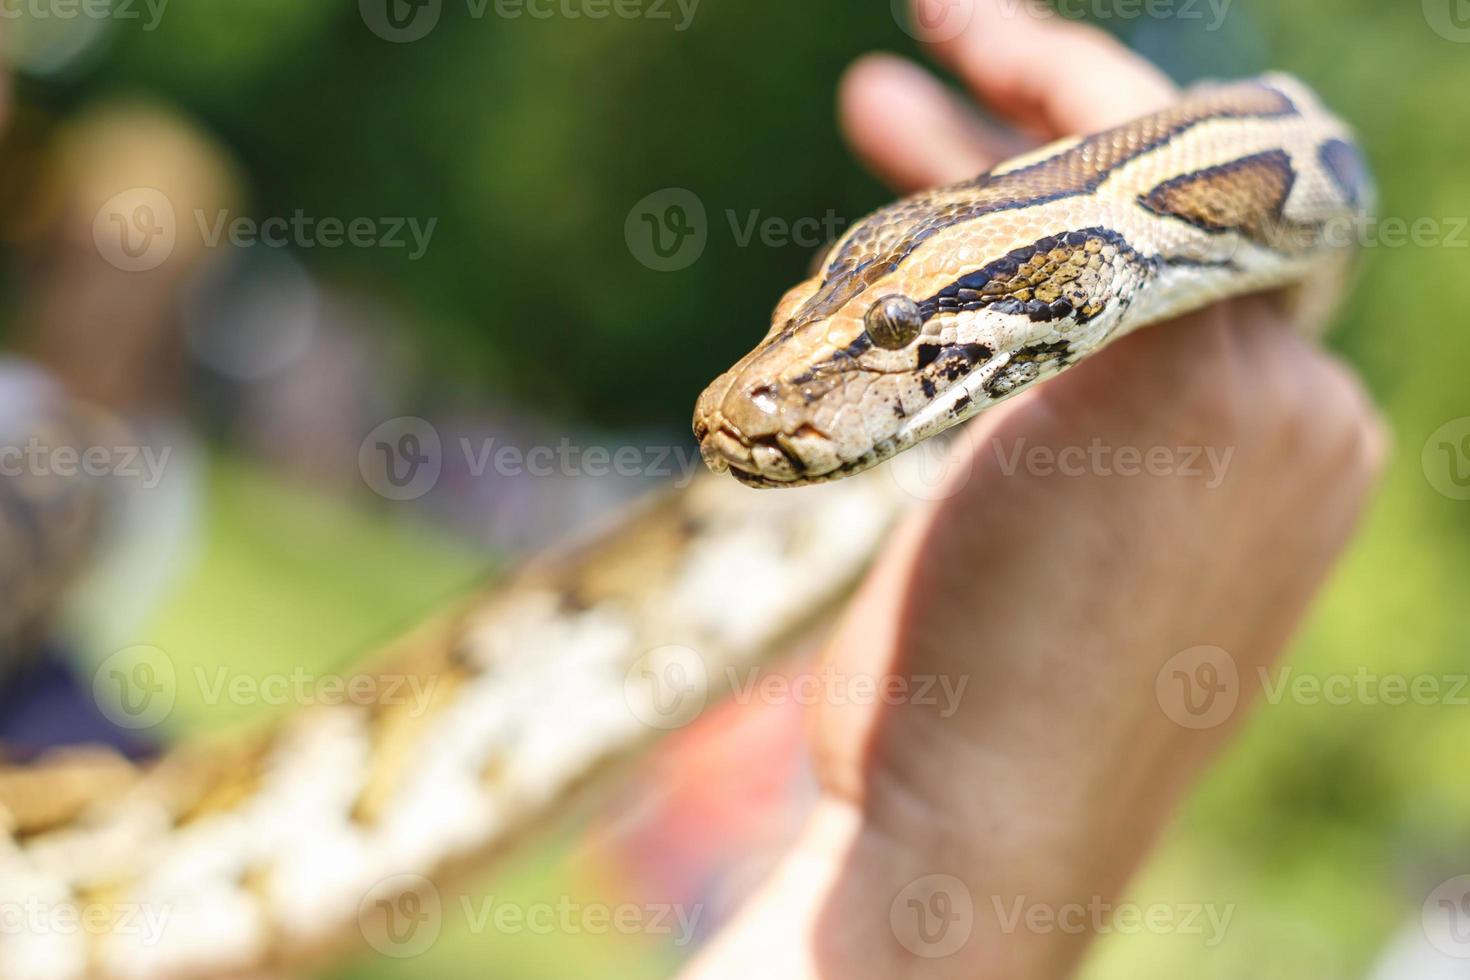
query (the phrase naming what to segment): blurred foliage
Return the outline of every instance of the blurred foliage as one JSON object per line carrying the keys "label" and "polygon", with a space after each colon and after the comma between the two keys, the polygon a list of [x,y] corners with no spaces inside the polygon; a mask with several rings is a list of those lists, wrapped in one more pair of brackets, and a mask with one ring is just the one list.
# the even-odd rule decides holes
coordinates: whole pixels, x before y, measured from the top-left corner
{"label": "blurred foliage", "polygon": [[[438,29],[418,43],[390,45],[364,29],[355,4],[250,3],[186,4],[168,12],[158,31],[125,36],[102,77],[88,78],[85,89],[156,91],[195,115],[234,148],[253,177],[259,213],[439,219],[429,255],[410,263],[401,252],[345,249],[309,257],[341,275],[384,283],[409,307],[442,372],[527,399],[558,413],[575,412],[609,424],[676,420],[682,428],[699,385],[764,327],[775,298],[807,266],[810,248],[739,248],[722,215],[728,210],[792,220],[833,210],[850,221],[883,201],[883,192],[847,159],[832,121],[833,87],[854,53],[904,40],[884,4],[844,8],[840,15],[780,3],[704,3],[687,32],[655,21],[535,19],[472,18],[465,4],[447,3]],[[704,200],[712,221],[709,249],[695,267],[673,275],[650,271],[631,256],[622,231],[629,208],[650,192],[669,186],[690,187]]]}
{"label": "blurred foliage", "polygon": [[[472,18],[454,1],[429,39],[391,45],[365,31],[354,3],[220,0],[171,6],[158,31],[121,30],[96,66],[36,91],[62,109],[141,90],[184,108],[234,149],[251,179],[258,213],[439,218],[429,255],[412,263],[401,252],[343,249],[304,256],[321,273],[370,285],[407,311],[442,380],[509,395],[583,422],[683,426],[697,388],[763,333],[773,300],[807,268],[807,248],[740,247],[724,216],[859,217],[887,197],[847,156],[833,123],[832,91],[846,63],[871,48],[915,51],[883,0],[706,0],[686,33],[655,21]],[[1178,827],[1135,891],[1142,901],[1235,902],[1234,924],[1218,949],[1185,935],[1113,937],[1099,947],[1088,976],[1328,978],[1358,974],[1439,880],[1470,870],[1470,785],[1459,765],[1470,736],[1470,709],[1449,706],[1313,705],[1285,702],[1258,710],[1244,737],[1191,800]],[[1470,248],[1370,248],[1365,276],[1333,342],[1361,371],[1388,414],[1400,448],[1365,533],[1314,614],[1292,664],[1299,673],[1455,674],[1470,671],[1470,505],[1437,494],[1421,469],[1420,448],[1440,424],[1468,414]],[[1418,4],[1364,0],[1236,0],[1220,32],[1168,21],[1108,22],[1182,79],[1276,67],[1302,74],[1359,127],[1381,183],[1381,214],[1404,219],[1470,216],[1462,96],[1470,79],[1470,50],[1431,31]],[[240,595],[283,594],[311,612],[253,617],[232,627],[231,649],[269,648],[282,658],[340,658],[414,602],[383,606],[384,583],[332,599],[327,583],[374,561],[343,562],[339,542],[289,590],[290,569],[252,553],[246,508],[225,508],[223,548],[189,596],[190,619],[167,619],[172,650],[220,642],[218,614]],[[709,248],[691,268],[666,274],[640,266],[624,243],[624,220],[635,201],[666,186],[693,189],[711,215]],[[563,976],[588,967],[580,952],[566,962],[456,943],[428,969],[435,976]],[[456,557],[418,585],[424,601],[466,566]],[[425,962],[374,966],[373,975],[419,976]],[[414,574],[389,544],[394,582]]]}

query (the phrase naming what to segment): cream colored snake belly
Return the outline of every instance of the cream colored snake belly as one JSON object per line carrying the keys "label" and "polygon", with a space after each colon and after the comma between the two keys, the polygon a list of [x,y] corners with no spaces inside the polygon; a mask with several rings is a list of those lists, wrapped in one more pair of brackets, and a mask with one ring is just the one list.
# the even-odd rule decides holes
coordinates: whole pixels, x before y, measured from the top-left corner
{"label": "cream colored snake belly", "polygon": [[[1246,291],[1291,287],[1304,329],[1317,330],[1341,288],[1355,219],[1371,206],[1371,186],[1351,134],[1296,80],[1275,77],[1193,90],[1173,108],[1123,127],[1045,148],[973,180],[898,202],[859,223],[832,248],[818,275],[786,295],[763,342],[704,392],[694,423],[709,464],[755,486],[831,485],[768,495],[712,475],[654,501],[590,541],[539,561],[397,644],[367,673],[420,680],[432,694],[427,705],[315,706],[262,731],[180,749],[142,770],[105,754],[69,755],[0,770],[0,907],[72,910],[104,925],[80,931],[33,925],[0,928],[0,978],[214,976],[298,962],[327,951],[385,942],[378,919],[422,883],[481,862],[564,807],[572,791],[666,730],[685,723],[741,669],[776,655],[817,627],[857,582],[894,520],[913,501],[884,468],[845,480],[1080,361],[1126,332]],[[70,548],[76,523],[40,537],[40,547]]]}

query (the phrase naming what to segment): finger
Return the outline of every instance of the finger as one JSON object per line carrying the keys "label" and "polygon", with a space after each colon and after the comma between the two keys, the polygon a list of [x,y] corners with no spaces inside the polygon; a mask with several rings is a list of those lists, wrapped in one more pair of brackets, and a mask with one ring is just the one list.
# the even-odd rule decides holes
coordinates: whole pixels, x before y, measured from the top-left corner
{"label": "finger", "polygon": [[963,101],[928,72],[906,60],[888,55],[871,55],[856,62],[846,73],[839,90],[839,115],[847,139],[865,164],[887,183],[903,192],[971,178],[1026,147],[1016,137],[985,124]]}
{"label": "finger", "polygon": [[930,45],[938,58],[958,73],[990,108],[1032,130],[1054,136],[1091,132],[1118,125],[1166,106],[1175,98],[1176,88],[1164,74],[1099,28],[1067,20],[1036,0],[961,0],[957,7],[953,0],[912,0],[916,24],[939,23],[947,16],[954,27],[938,34]]}

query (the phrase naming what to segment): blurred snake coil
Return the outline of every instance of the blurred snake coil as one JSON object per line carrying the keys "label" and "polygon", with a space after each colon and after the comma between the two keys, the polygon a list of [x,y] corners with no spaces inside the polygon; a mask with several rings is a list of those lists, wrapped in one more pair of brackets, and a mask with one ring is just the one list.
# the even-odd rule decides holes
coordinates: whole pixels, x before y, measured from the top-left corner
{"label": "blurred snake coil", "polygon": [[[878,463],[1071,366],[1125,333],[1243,293],[1284,289],[1303,332],[1321,331],[1353,265],[1353,225],[1372,209],[1373,188],[1353,136],[1298,80],[1276,74],[1249,81],[1196,87],[1165,111],[1093,136],[1063,140],[966,182],[903,199],[858,223],[831,249],[818,274],[783,298],[764,341],[704,392],[694,429],[709,466],[740,481],[705,475],[685,491],[661,494],[595,537],[540,558],[391,647],[363,673],[432,681],[430,705],[311,706],[266,729],[179,747],[141,767],[103,751],[72,750],[0,769],[0,903],[75,909],[102,929],[0,931],[0,979],[210,977],[309,964],[391,937],[391,913],[429,884],[481,866],[568,805],[575,792],[615,777],[618,763],[694,716],[736,670],[774,658],[817,633],[852,590],[895,521],[917,501]],[[19,584],[0,595],[0,629],[29,636],[76,564],[96,502],[83,485],[61,502],[6,492],[4,521],[28,520],[33,547]],[[126,927],[126,909],[167,909],[160,933]],[[824,484],[790,493],[756,493],[756,488]]]}

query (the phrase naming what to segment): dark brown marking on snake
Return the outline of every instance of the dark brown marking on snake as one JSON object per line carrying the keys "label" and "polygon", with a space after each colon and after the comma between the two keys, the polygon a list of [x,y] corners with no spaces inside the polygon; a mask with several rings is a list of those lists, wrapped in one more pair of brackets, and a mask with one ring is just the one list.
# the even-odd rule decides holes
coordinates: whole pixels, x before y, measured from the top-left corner
{"label": "dark brown marking on snake", "polygon": [[1272,150],[1169,179],[1140,197],[1140,204],[1157,215],[1177,218],[1211,234],[1238,232],[1260,244],[1271,245],[1279,241],[1280,232],[1288,225],[1284,215],[1286,205],[1297,178],[1289,154],[1282,150]]}
{"label": "dark brown marking on snake", "polygon": [[1011,357],[1013,362],[1027,363],[1042,362],[1057,360],[1066,365],[1072,355],[1071,342],[1062,340],[1037,344],[1024,348]]}
{"label": "dark brown marking on snake", "polygon": [[[1297,114],[1297,107],[1282,93],[1259,82],[1205,89],[1162,113],[1089,137],[1047,159],[1009,173],[983,175],[971,181],[897,202],[860,223],[830,263],[820,290],[800,308],[782,333],[786,337],[803,325],[831,315],[869,287],[894,271],[920,244],[947,228],[985,215],[1037,205],[1093,192],[1117,168],[1165,145],[1194,126],[1216,119],[1278,118]],[[963,192],[963,201],[951,200],[957,192]]]}
{"label": "dark brown marking on snake", "polygon": [[1349,142],[1336,138],[1325,141],[1319,148],[1319,157],[1323,165],[1352,207],[1361,207],[1370,195],[1371,181],[1367,164],[1358,147]]}
{"label": "dark brown marking on snake", "polygon": [[946,387],[967,376],[977,368],[991,360],[994,354],[990,347],[980,344],[961,344],[945,346],[933,344],[921,347],[921,362],[918,367],[920,387],[926,398],[934,399],[942,385]]}
{"label": "dark brown marking on snake", "polygon": [[925,370],[936,361],[944,349],[943,344],[921,344],[917,349],[916,354],[917,359],[915,367],[919,370]]}
{"label": "dark brown marking on snake", "polygon": [[1016,352],[1004,369],[986,383],[984,391],[991,399],[1000,399],[1008,396],[1040,377],[1043,367],[1055,361],[1059,367],[1065,367],[1073,356],[1071,345],[1065,340],[1032,345]]}
{"label": "dark brown marking on snake", "polygon": [[1106,228],[1088,228],[1046,238],[1012,252],[986,266],[959,279],[919,304],[926,320],[934,316],[988,309],[1002,313],[1027,316],[1034,322],[1050,322],[1074,315],[1079,323],[1089,322],[1106,308],[1121,261],[1145,269],[1151,264],[1118,233]]}
{"label": "dark brown marking on snake", "polygon": [[[959,371],[967,372],[970,368],[986,362],[993,356],[993,352],[988,346],[981,344],[960,344],[956,345],[926,344],[918,347],[917,371],[927,371],[934,367],[935,374],[943,376],[952,375]],[[947,380],[955,380],[952,376]],[[962,369],[956,365],[963,365]]]}

